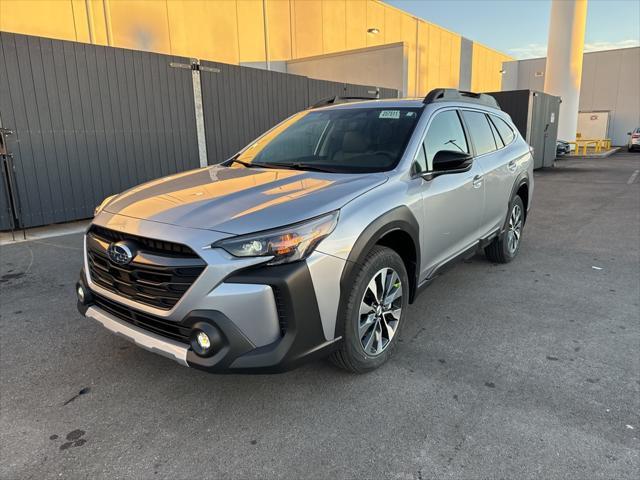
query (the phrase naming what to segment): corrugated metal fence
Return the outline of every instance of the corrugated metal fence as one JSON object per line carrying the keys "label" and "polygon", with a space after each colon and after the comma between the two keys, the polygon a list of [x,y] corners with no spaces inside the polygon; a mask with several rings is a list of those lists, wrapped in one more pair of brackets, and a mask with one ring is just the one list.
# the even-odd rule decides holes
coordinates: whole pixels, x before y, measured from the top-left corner
{"label": "corrugated metal fence", "polygon": [[91,217],[96,204],[109,195],[150,179],[198,166],[197,147],[193,116],[194,109],[191,76],[167,66],[170,61],[189,61],[162,55],[12,34],[1,32],[0,37],[0,116],[4,127],[15,132],[7,137],[8,151],[12,153],[21,217],[21,226],[28,227]]}
{"label": "corrugated metal fence", "polygon": [[[0,126],[14,133],[7,136],[7,150],[12,156],[14,183],[20,210],[18,226],[12,224],[7,201],[8,195],[6,182],[0,182],[0,229],[36,226],[91,217],[96,204],[107,196],[148,180],[200,166],[191,59],[0,32]],[[397,97],[397,90],[316,80],[294,75],[203,61],[199,71],[208,164],[221,162],[277,122],[319,100],[334,95],[370,96],[378,90],[381,98]],[[171,68],[180,65],[187,68]]]}

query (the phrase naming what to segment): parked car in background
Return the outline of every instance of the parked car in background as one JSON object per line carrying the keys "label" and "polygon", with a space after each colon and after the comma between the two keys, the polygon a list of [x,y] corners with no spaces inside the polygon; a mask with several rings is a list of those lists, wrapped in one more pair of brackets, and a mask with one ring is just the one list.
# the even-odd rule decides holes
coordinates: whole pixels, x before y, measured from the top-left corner
{"label": "parked car in background", "polygon": [[562,157],[562,156],[570,154],[571,150],[571,147],[569,143],[565,141],[561,140],[557,140],[556,143],[556,157]]}
{"label": "parked car in background", "polygon": [[640,149],[640,127],[639,127],[632,131],[633,132],[628,132],[629,138],[628,147],[628,151],[630,152],[637,149]]}
{"label": "parked car in background", "polygon": [[381,366],[393,353],[411,301],[448,265],[483,250],[491,262],[508,263],[518,254],[533,191],[533,161],[530,148],[492,96],[437,88],[423,99],[347,102],[335,97],[286,119],[222,164],[182,173],[138,186],[102,202],[85,237],[84,266],[77,287],[79,312],[141,346],[186,365],[214,372],[285,371],[305,361],[329,355],[338,366],[353,372],[365,372]]}

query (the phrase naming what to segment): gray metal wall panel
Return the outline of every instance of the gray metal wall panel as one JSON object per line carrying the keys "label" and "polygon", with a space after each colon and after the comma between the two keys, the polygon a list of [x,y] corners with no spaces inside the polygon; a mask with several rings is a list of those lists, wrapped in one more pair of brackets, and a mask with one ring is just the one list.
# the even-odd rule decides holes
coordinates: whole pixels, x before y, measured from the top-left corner
{"label": "gray metal wall panel", "polygon": [[10,230],[12,227],[9,212],[9,204],[7,198],[7,193],[4,182],[0,180],[0,230]]}
{"label": "gray metal wall panel", "polygon": [[[0,32],[0,111],[5,127],[16,131],[8,146],[13,153],[23,226],[29,227],[90,217],[95,206],[105,197],[145,181],[199,166],[198,158],[191,70],[169,68],[169,62],[190,63],[186,58],[134,51]],[[4,220],[0,217],[0,228],[6,228]]]}
{"label": "gray metal wall panel", "polygon": [[204,67],[220,69],[220,73],[214,73],[204,70],[200,72],[201,78],[208,158],[209,164],[220,163],[277,123],[308,106],[308,79],[304,77],[246,67],[204,61],[200,63]]}
{"label": "gray metal wall panel", "polygon": [[[3,104],[1,100],[9,98],[10,93],[9,88],[9,84],[7,63],[5,60],[4,52],[0,43],[0,128],[3,128],[7,121],[11,121],[14,118],[11,104]],[[5,181],[2,177],[2,172],[0,169],[0,230],[7,230],[12,228],[12,223],[10,218],[8,192],[5,185]],[[5,145],[6,152],[11,153],[9,145]],[[7,137],[7,143],[13,143]]]}
{"label": "gray metal wall panel", "polygon": [[345,92],[346,96],[367,97],[375,98],[376,96],[377,88],[374,86],[370,86],[349,84],[345,84]]}
{"label": "gray metal wall panel", "polygon": [[379,90],[380,91],[379,96],[380,94],[380,98],[398,98],[398,94],[399,94],[398,90],[394,89],[386,88],[381,87]]}
{"label": "gray metal wall panel", "polygon": [[345,84],[340,82],[336,82],[314,79],[308,79],[308,90],[309,104],[312,105],[324,99],[335,96],[346,95],[345,88]]}

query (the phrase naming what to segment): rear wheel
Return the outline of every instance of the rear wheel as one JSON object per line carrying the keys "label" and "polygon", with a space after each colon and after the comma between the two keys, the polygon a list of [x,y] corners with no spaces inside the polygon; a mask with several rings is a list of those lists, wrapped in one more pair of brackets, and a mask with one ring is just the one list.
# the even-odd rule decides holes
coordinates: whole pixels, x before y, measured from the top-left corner
{"label": "rear wheel", "polygon": [[494,239],[485,249],[485,253],[488,259],[497,263],[508,263],[516,256],[519,250],[524,224],[524,208],[522,200],[517,194],[512,200],[510,204],[508,215],[507,225],[503,233]]}
{"label": "rear wheel", "polygon": [[355,278],[351,291],[344,294],[348,295],[345,307],[338,313],[344,329],[342,333],[343,341],[340,349],[331,356],[333,363],[342,368],[355,373],[363,373],[377,368],[388,360],[394,351],[408,304],[409,284],[406,269],[402,260],[396,252],[386,247],[375,246],[354,273]]}

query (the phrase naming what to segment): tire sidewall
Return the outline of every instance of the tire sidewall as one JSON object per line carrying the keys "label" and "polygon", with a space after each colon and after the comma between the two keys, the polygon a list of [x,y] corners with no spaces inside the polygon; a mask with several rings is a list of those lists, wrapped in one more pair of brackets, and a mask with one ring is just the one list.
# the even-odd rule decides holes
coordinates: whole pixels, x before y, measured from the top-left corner
{"label": "tire sidewall", "polygon": [[[353,288],[350,292],[346,292],[348,299],[343,312],[345,329],[344,334],[345,349],[350,358],[352,364],[360,371],[368,371],[377,368],[388,360],[395,350],[405,322],[409,295],[409,281],[405,266],[399,255],[391,249],[383,247],[376,247],[372,255],[368,255],[361,267],[354,273]],[[358,333],[359,313],[360,304],[366,289],[370,281],[377,272],[384,268],[393,268],[397,273],[402,284],[403,293],[402,298],[402,312],[397,331],[387,348],[380,355],[374,356],[368,355],[362,347]]]}

